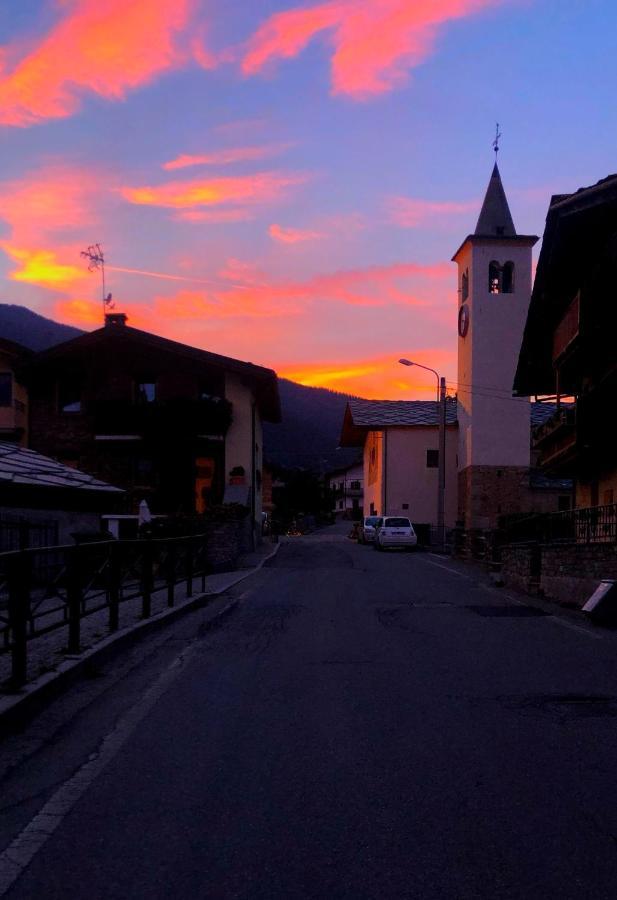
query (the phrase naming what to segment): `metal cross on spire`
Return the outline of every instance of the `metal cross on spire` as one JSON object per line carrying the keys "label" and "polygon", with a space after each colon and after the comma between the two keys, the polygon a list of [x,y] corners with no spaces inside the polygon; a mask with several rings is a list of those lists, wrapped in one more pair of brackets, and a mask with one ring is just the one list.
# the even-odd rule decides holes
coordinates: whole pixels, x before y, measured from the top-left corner
{"label": "metal cross on spire", "polygon": [[497,162],[497,157],[499,150],[499,141],[502,135],[499,129],[499,123],[496,123],[496,128],[495,139],[492,144],[495,154],[495,158]]}
{"label": "metal cross on spire", "polygon": [[100,269],[102,278],[102,290],[103,318],[104,324],[107,309],[113,309],[115,305],[112,300],[112,293],[106,294],[105,281],[105,262],[103,250],[100,244],[98,243],[93,245],[89,245],[86,251],[80,251],[80,256],[88,260],[88,271],[92,272]]}

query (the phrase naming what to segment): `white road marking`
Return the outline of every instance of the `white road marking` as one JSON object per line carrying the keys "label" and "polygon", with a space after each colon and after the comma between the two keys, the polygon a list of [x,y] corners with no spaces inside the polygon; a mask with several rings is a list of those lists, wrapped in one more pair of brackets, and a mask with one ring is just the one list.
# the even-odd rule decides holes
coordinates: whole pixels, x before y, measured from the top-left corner
{"label": "white road marking", "polygon": [[576,631],[594,639],[602,640],[604,638],[604,634],[593,631],[592,630],[568,621],[568,620],[555,616],[546,616],[547,620],[554,622],[554,623]]}
{"label": "white road marking", "polygon": [[470,576],[463,574],[456,570],[442,564],[431,561],[432,560],[424,559],[429,564],[444,570],[451,574],[456,575],[461,578],[468,580],[473,580]]}
{"label": "white road marking", "polygon": [[177,657],[135,705],[121,718],[113,729],[103,740],[99,748],[78,771],[61,786],[44,805],[39,812],[0,855],[0,897],[4,895],[27,867],[37,853],[62,823],[64,819],[104,769],[114,758],[141,722],[147,715],[181,672],[184,665],[195,649],[196,643]]}

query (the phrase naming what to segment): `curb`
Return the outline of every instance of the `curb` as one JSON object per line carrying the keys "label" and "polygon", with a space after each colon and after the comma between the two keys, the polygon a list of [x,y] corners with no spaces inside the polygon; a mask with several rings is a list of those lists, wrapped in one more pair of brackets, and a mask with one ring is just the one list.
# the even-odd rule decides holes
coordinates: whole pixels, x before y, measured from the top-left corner
{"label": "curb", "polygon": [[[47,703],[52,700],[94,667],[112,656],[124,647],[129,646],[149,634],[180,618],[184,614],[206,606],[210,600],[223,595],[237,584],[252,576],[277,554],[281,546],[278,542],[272,552],[251,569],[243,572],[224,587],[203,593],[188,599],[181,604],[161,611],[151,617],[107,637],[88,650],[83,652],[78,659],[64,660],[54,671],[38,677],[22,689],[19,694],[0,697],[0,737],[23,726]],[[238,600],[232,600],[216,613],[207,624],[209,628],[231,613],[237,605]]]}

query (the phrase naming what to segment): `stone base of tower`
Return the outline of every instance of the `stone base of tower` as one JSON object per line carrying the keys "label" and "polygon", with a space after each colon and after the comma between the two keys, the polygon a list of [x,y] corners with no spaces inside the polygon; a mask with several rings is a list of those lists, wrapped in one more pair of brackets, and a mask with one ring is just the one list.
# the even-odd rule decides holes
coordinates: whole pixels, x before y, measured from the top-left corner
{"label": "stone base of tower", "polygon": [[533,500],[529,485],[529,468],[509,466],[470,466],[458,472],[458,509],[459,519],[464,525],[465,529],[489,529],[495,527],[500,516],[529,511],[533,508]]}

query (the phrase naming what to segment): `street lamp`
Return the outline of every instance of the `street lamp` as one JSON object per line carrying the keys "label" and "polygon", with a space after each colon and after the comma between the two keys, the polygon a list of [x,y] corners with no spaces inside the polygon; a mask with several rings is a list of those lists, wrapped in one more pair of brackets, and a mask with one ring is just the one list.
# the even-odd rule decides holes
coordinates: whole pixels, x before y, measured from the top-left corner
{"label": "street lamp", "polygon": [[443,551],[445,548],[444,505],[445,489],[445,465],[446,443],[446,385],[445,378],[440,376],[436,370],[405,358],[400,358],[399,364],[409,367],[414,366],[430,372],[435,375],[437,384],[437,400],[439,435],[438,468],[438,488],[437,521],[438,541]]}

